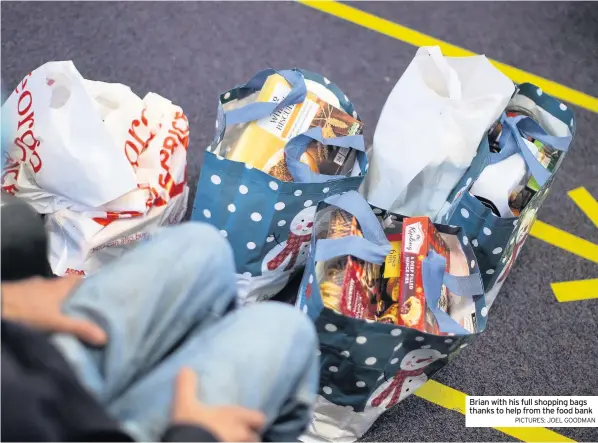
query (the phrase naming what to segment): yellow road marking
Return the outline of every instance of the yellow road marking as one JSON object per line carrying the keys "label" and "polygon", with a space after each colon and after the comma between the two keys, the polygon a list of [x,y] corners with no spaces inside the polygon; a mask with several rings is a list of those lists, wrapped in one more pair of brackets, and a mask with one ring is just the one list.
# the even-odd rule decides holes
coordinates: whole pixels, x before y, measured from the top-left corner
{"label": "yellow road marking", "polygon": [[598,203],[588,191],[584,187],[580,187],[575,189],[568,192],[568,195],[574,202],[585,214],[594,224],[598,229]]}
{"label": "yellow road marking", "polygon": [[545,242],[598,264],[598,245],[578,237],[574,235],[550,225],[539,220],[536,220],[531,229],[529,234]]}
{"label": "yellow road marking", "polygon": [[[551,283],[551,287],[557,300],[561,302],[577,301],[598,298],[598,279],[583,280]],[[598,228],[598,203],[584,187],[580,187],[568,192],[569,196],[594,224]],[[581,248],[587,252],[588,244],[581,244]],[[588,257],[570,249],[566,249],[572,252],[587,258]],[[590,255],[592,255],[592,247],[597,247],[588,242],[590,246]],[[560,242],[564,244],[567,240],[563,237]],[[546,231],[543,235],[550,235]]]}
{"label": "yellow road marking", "polygon": [[[416,396],[445,408],[457,411],[465,415],[466,399],[467,394],[442,384],[434,380],[430,380],[415,392]],[[549,429],[540,427],[497,427],[496,429],[506,434],[525,442],[574,442],[574,441]]]}
{"label": "yellow road marking", "polygon": [[[388,36],[415,46],[439,46],[443,54],[449,56],[467,56],[476,55],[473,52],[382,18],[342,3],[334,1],[323,1],[297,0],[302,4]],[[490,60],[498,69],[517,83],[529,82],[534,84],[552,96],[589,110],[598,113],[598,99],[587,94],[517,68],[494,60]]]}
{"label": "yellow road marking", "polygon": [[589,279],[587,280],[583,280],[563,282],[551,283],[552,289],[556,297],[559,302],[564,302],[584,300],[598,298],[598,279]]}

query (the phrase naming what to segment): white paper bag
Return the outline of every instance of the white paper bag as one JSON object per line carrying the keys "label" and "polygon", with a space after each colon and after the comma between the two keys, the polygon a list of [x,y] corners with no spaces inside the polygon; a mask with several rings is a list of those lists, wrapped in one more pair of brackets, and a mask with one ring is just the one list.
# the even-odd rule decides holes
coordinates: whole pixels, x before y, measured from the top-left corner
{"label": "white paper bag", "polygon": [[[179,209],[187,204],[180,201],[186,194],[186,157],[189,131],[187,118],[179,107],[157,94],[149,93],[143,100],[124,85],[85,80],[72,62],[48,62],[25,77],[1,108],[6,144],[1,181],[2,190],[15,195],[31,204],[39,213],[48,214],[47,223],[50,230],[51,264],[55,273],[62,275],[66,267],[61,264],[67,262],[70,268],[84,271],[95,270],[103,260],[98,258],[92,267],[87,266],[94,248],[117,240],[159,226],[175,212],[179,222],[183,215]],[[116,250],[109,254],[118,255]]]}
{"label": "white paper bag", "polygon": [[385,102],[374,136],[373,152],[369,170],[361,191],[373,205],[406,215],[425,215],[433,218],[444,204],[448,195],[472,161],[484,133],[505,109],[515,89],[514,84],[488,61],[485,56],[455,58],[442,56],[439,47],[421,47]]}

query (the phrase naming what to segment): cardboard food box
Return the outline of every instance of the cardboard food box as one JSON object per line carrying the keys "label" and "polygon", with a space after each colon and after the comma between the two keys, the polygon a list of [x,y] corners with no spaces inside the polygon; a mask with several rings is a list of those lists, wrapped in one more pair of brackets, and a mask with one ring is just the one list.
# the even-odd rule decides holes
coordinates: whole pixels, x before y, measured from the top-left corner
{"label": "cardboard food box", "polygon": [[[244,162],[269,174],[283,181],[293,181],[284,159],[284,147],[290,139],[314,127],[322,127],[323,135],[327,138],[361,134],[363,130],[363,124],[355,118],[318,97],[315,93],[308,91],[303,103],[288,106],[270,115],[249,124],[232,147],[227,157],[232,160]],[[301,161],[309,166],[313,172],[330,175],[348,175],[352,170],[356,157],[356,151],[351,149],[324,145],[315,141],[310,143],[306,151],[301,157]],[[274,74],[267,79],[256,100],[262,102],[281,102],[292,89],[282,75]]]}
{"label": "cardboard food box", "polygon": [[[422,270],[423,261],[431,250],[444,256],[446,260],[446,271],[450,270],[450,257],[448,247],[428,217],[414,217],[403,219],[401,266],[401,283],[399,297],[399,307],[398,324],[425,332],[438,333],[438,328],[434,317],[427,306],[423,285]],[[446,288],[443,284],[439,307],[446,311],[448,307],[448,298]]]}

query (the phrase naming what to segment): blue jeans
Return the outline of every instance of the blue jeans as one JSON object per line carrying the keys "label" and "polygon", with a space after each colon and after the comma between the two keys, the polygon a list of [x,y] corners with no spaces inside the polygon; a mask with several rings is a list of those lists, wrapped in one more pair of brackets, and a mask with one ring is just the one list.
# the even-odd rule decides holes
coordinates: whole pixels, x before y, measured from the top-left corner
{"label": "blue jeans", "polygon": [[306,316],[291,306],[274,302],[261,303],[235,310],[236,280],[232,250],[216,229],[206,224],[188,223],[179,226],[159,229],[152,237],[83,282],[66,303],[64,310],[70,315],[95,321],[108,333],[109,341],[104,348],[91,348],[69,335],[53,335],[53,341],[75,370],[82,382],[134,438],[145,441],[157,441],[168,426],[175,378],[182,367],[191,367],[199,377],[198,399],[209,405],[236,405],[262,411],[266,417],[266,426],[262,438],[271,441],[295,441],[307,427],[318,386],[317,336],[312,324]]}

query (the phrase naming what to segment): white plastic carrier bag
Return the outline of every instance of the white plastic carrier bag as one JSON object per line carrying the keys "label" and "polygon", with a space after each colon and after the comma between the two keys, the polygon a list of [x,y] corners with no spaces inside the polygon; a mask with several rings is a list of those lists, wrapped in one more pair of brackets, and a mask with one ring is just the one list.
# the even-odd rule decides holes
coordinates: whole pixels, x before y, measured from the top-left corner
{"label": "white plastic carrier bag", "polygon": [[2,107],[5,147],[1,184],[3,191],[13,194],[29,203],[41,214],[45,214],[50,240],[50,262],[54,273],[58,275],[69,273],[87,274],[123,252],[127,245],[147,236],[151,230],[163,224],[179,222],[186,211],[186,158],[189,132],[188,121],[181,108],[157,94],[149,93],[142,100],[125,85],[85,80],[71,61],[47,63],[30,73],[20,82]]}
{"label": "white plastic carrier bag", "polygon": [[373,151],[370,167],[361,191],[371,204],[400,214],[435,217],[475,156],[482,137],[488,129],[500,116],[515,91],[514,83],[494,67],[485,56],[459,57],[444,57],[438,47],[421,47],[387,99],[374,134]]}

